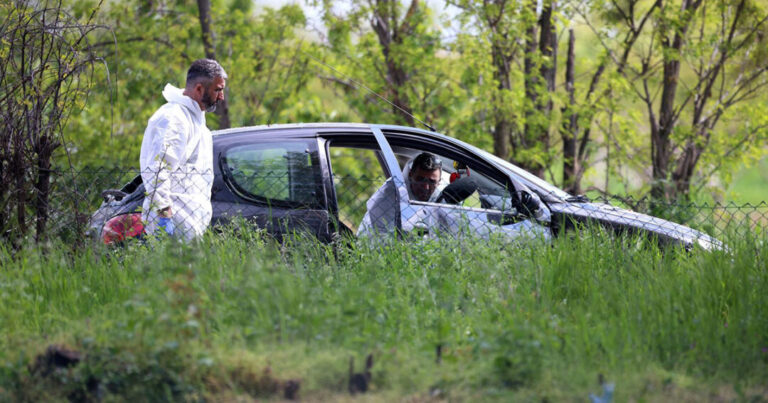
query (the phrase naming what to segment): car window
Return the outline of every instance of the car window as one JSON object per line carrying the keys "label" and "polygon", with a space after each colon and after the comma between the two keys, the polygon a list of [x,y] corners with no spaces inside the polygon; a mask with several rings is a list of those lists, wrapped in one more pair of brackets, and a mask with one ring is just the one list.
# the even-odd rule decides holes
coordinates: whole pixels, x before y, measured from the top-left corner
{"label": "car window", "polygon": [[478,162],[453,156],[453,158],[439,153],[431,152],[441,163],[440,178],[435,190],[429,200],[420,200],[416,187],[425,185],[419,182],[420,177],[413,174],[414,170],[409,166],[409,162],[425,151],[420,149],[398,146],[392,146],[400,165],[408,187],[410,185],[409,196],[412,202],[431,202],[477,208],[499,210],[510,210],[511,194],[507,186],[496,179],[484,173],[488,171],[488,167],[480,167]]}
{"label": "car window", "polygon": [[238,193],[248,198],[277,205],[300,206],[310,206],[318,204],[318,172],[317,159],[313,157],[311,150],[315,148],[311,142],[297,141],[289,142],[256,143],[231,147],[225,151],[224,159],[225,173]]}
{"label": "car window", "polygon": [[561,200],[564,200],[572,196],[570,194],[538,177],[509,162],[483,150],[478,149],[477,152],[489,159],[491,159],[508,170],[514,175],[518,176],[526,185],[533,190],[536,189],[542,198],[548,199],[553,198]]}
{"label": "car window", "polygon": [[379,188],[386,181],[387,176],[379,159],[379,150],[377,146],[351,146],[336,142],[330,142],[329,153],[333,181],[336,195],[339,221],[353,233],[355,234],[367,210],[367,201]]}

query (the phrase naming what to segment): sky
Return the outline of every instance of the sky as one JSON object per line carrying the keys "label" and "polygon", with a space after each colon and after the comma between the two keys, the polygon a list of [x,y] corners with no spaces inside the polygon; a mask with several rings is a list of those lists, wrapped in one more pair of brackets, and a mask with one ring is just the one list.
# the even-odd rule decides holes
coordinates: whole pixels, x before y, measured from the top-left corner
{"label": "sky", "polygon": [[[322,21],[321,7],[317,7],[309,6],[307,0],[252,0],[257,7],[267,7],[278,8],[284,5],[291,4],[298,4],[304,9],[307,20],[307,24],[310,29],[315,28],[324,32]],[[446,7],[445,0],[425,0],[424,2],[433,10],[435,11],[437,16],[445,15],[449,18],[458,14],[458,9],[451,6]],[[350,6],[348,1],[338,1],[339,9],[337,10],[342,11]],[[459,30],[458,23],[454,17],[452,27],[446,31],[450,36],[450,31]]]}

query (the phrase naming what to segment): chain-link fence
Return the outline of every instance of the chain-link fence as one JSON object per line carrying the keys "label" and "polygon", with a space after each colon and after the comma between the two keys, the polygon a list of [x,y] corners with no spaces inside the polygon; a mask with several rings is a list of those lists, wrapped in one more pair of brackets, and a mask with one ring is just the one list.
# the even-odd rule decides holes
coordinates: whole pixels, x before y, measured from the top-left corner
{"label": "chain-link fence", "polygon": [[[215,227],[240,216],[276,235],[298,230],[306,230],[324,240],[333,239],[339,235],[381,236],[385,234],[414,233],[425,236],[439,235],[491,237],[497,235],[513,238],[520,236],[550,234],[572,221],[599,221],[617,230],[645,230],[665,237],[696,237],[697,232],[672,225],[667,221],[681,224],[715,237],[723,237],[726,233],[741,235],[764,228],[768,220],[768,207],[765,203],[739,205],[732,203],[670,203],[616,196],[605,196],[591,200],[577,198],[555,201],[552,197],[489,187],[475,181],[398,183],[392,178],[340,175],[328,178],[318,173],[289,166],[287,170],[267,167],[229,168],[221,175],[165,172],[142,175],[159,184],[154,187],[143,184],[138,169],[90,168],[79,170],[53,170],[45,236],[76,243],[87,239],[87,235],[104,242],[117,241],[129,237],[166,232],[188,239],[203,231],[188,222],[210,221]],[[3,216],[3,232],[7,240],[11,234],[23,233],[32,238],[34,229],[20,226],[11,211]],[[212,194],[212,211],[202,211],[198,202]],[[172,218],[168,220],[155,210],[172,204]],[[430,197],[420,199],[413,190],[420,186],[428,190]],[[142,215],[148,205],[157,207]]]}
{"label": "chain-link fence", "polygon": [[[15,205],[16,194],[12,188],[2,194],[0,220],[1,239],[5,242],[23,243],[36,238],[36,221],[45,219],[45,235],[50,238],[58,238],[70,242],[76,242],[82,239],[87,229],[91,215],[97,210],[103,200],[102,191],[115,187],[119,188],[136,176],[137,171],[118,168],[105,168],[87,168],[79,170],[65,169],[51,169],[50,174],[50,183],[44,217],[36,215],[31,202],[24,206]],[[32,201],[36,200],[37,194],[31,194],[26,199]]]}

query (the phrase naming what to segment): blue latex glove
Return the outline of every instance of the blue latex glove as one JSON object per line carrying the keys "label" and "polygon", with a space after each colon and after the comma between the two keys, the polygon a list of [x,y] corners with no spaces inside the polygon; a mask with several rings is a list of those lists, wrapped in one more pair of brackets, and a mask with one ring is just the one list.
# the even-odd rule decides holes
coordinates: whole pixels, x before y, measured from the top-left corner
{"label": "blue latex glove", "polygon": [[597,396],[591,393],[590,392],[589,398],[592,403],[612,403],[612,400],[615,386],[611,383],[601,385],[603,388],[603,396]]}
{"label": "blue latex glove", "polygon": [[160,217],[157,222],[158,229],[162,229],[163,230],[169,235],[173,235],[174,231],[174,225],[172,219],[169,217]]}

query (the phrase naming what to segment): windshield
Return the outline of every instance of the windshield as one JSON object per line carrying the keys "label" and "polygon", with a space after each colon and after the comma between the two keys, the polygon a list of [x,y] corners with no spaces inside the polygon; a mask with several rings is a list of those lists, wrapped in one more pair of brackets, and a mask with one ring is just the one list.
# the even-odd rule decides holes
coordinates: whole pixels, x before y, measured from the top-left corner
{"label": "windshield", "polygon": [[571,195],[538,177],[502,159],[494,155],[483,150],[477,149],[477,151],[487,158],[492,160],[523,180],[528,187],[536,189],[543,193],[539,196],[544,197],[549,196],[561,199],[565,199],[571,197]]}

